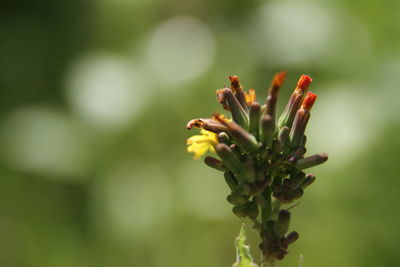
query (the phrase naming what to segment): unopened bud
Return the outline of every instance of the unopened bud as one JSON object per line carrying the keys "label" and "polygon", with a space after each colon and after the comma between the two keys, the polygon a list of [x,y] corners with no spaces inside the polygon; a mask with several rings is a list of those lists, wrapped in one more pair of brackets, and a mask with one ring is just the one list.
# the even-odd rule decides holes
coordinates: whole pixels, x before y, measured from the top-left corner
{"label": "unopened bud", "polygon": [[207,156],[204,160],[205,164],[208,165],[208,166],[220,171],[226,171],[226,170],[222,162],[222,161],[219,160],[213,157],[209,156]]}
{"label": "unopened bud", "polygon": [[292,149],[296,149],[301,145],[304,134],[310,115],[309,111],[304,109],[299,109],[296,114],[296,116],[294,120],[293,125],[290,132],[290,146]]}
{"label": "unopened bud", "polygon": [[235,205],[240,205],[246,203],[246,202],[248,198],[249,197],[243,196],[245,195],[240,195],[233,193],[227,196],[227,201],[232,204]]}
{"label": "unopened bud", "polygon": [[300,186],[300,188],[304,190],[307,187],[313,183],[316,179],[315,175],[311,174],[307,174],[304,180]]}
{"label": "unopened bud", "polygon": [[243,108],[245,110],[249,109],[248,108],[245,96],[243,91],[243,87],[240,85],[240,81],[238,76],[234,75],[233,76],[229,76],[229,79],[231,83],[231,88],[233,91],[236,98]]}
{"label": "unopened bud", "polygon": [[293,189],[297,188],[301,185],[305,178],[305,174],[304,172],[300,172],[296,174],[288,180],[288,186]]}
{"label": "unopened bud", "polygon": [[255,102],[253,102],[250,106],[249,117],[250,121],[249,126],[249,132],[255,136],[256,137],[258,137],[259,133],[260,118],[261,110],[259,103]]}
{"label": "unopened bud", "polygon": [[249,202],[245,204],[246,208],[246,212],[249,218],[254,219],[256,219],[258,215],[259,212],[257,204],[254,202]]}
{"label": "unopened bud", "polygon": [[294,231],[290,233],[286,236],[285,241],[287,245],[289,245],[293,243],[299,238],[299,234],[295,231]]}
{"label": "unopened bud", "polygon": [[308,91],[306,96],[301,106],[302,109],[310,110],[315,102],[317,97],[318,96],[310,91]]}
{"label": "unopened bud", "polygon": [[283,237],[286,232],[288,231],[289,227],[291,214],[290,213],[288,210],[281,210],[278,215],[277,224],[276,222],[275,229],[275,233],[279,238]]}
{"label": "unopened bud", "polygon": [[244,183],[240,183],[240,185],[236,188],[235,193],[248,196],[249,195],[251,190],[249,186],[248,185]]}
{"label": "unopened bud", "polygon": [[328,155],[324,153],[319,153],[321,154],[316,154],[306,158],[300,159],[295,163],[296,168],[301,169],[305,169],[319,165],[323,163],[328,160]]}
{"label": "unopened bud", "polygon": [[295,200],[301,198],[303,196],[304,192],[301,188],[297,188],[293,193],[292,196],[293,200]]}
{"label": "unopened bud", "polygon": [[275,119],[276,107],[278,94],[279,90],[282,85],[284,81],[286,76],[286,72],[278,72],[280,73],[276,73],[270,86],[268,95],[266,103],[266,110],[265,114],[271,115],[270,116],[274,119]]}
{"label": "unopened bud", "polygon": [[246,216],[247,218],[247,215],[244,205],[237,205],[232,208],[232,212],[239,217],[245,218]]}
{"label": "unopened bud", "polygon": [[229,105],[232,116],[232,119],[238,124],[244,128],[248,128],[249,121],[247,113],[243,107],[241,105],[238,100],[234,95],[232,91],[232,90],[226,88],[223,91],[224,96]]}
{"label": "unopened bud", "polygon": [[231,172],[225,172],[224,175],[225,180],[231,190],[231,191],[235,191],[238,185],[238,182],[235,177]]}
{"label": "unopened bud", "polygon": [[226,132],[222,132],[218,134],[218,139],[219,143],[224,143],[228,145],[232,144],[231,143],[230,139],[227,133]]}
{"label": "unopened bud", "polygon": [[244,167],[243,176],[245,181],[249,183],[253,183],[254,182],[256,177],[255,172],[255,166],[253,160],[249,159],[246,159],[244,163]]}
{"label": "unopened bud", "polygon": [[297,150],[290,154],[289,159],[289,161],[293,163],[295,162],[303,156],[306,152],[306,148],[303,146],[302,146],[297,149]]}
{"label": "unopened bud", "polygon": [[304,134],[308,121],[310,117],[310,110],[312,107],[317,97],[317,95],[311,92],[308,92],[302,104],[300,109],[297,111],[293,124],[290,135],[291,143],[291,148],[294,149],[298,148],[299,146],[303,146],[305,145]]}
{"label": "unopened bud", "polygon": [[279,124],[278,122],[279,128],[281,128],[287,125],[290,129],[297,111],[300,107],[303,101],[305,95],[312,80],[309,76],[305,75],[302,75],[299,80],[296,88],[292,94],[285,109],[283,113],[279,119]]}
{"label": "unopened bud", "polygon": [[271,146],[272,148],[272,155],[280,155],[280,153],[282,149],[281,143],[277,139],[273,139]]}
{"label": "unopened bud", "polygon": [[216,119],[227,127],[230,134],[237,142],[240,146],[244,148],[245,150],[253,153],[258,151],[258,143],[255,137],[244,129],[234,122],[230,122],[223,119],[219,114],[214,115]]}
{"label": "unopened bud", "polygon": [[199,119],[194,119],[188,122],[186,127],[187,127],[188,130],[192,129],[194,127],[204,129],[211,132],[218,133],[222,132],[227,131],[227,130],[226,126],[215,120],[206,118],[197,118]]}
{"label": "unopened bud", "polygon": [[262,118],[261,123],[261,140],[264,144],[268,146],[269,145],[272,143],[272,140],[275,129],[275,121],[270,115],[266,115]]}
{"label": "unopened bud", "polygon": [[240,160],[234,153],[230,147],[225,144],[221,143],[217,144],[215,147],[216,152],[221,159],[224,164],[228,169],[236,174],[240,174],[242,172],[243,168],[242,162]]}
{"label": "unopened bud", "polygon": [[289,141],[290,128],[286,126],[283,126],[279,131],[278,135],[278,139],[281,144],[281,147],[284,148],[286,147]]}

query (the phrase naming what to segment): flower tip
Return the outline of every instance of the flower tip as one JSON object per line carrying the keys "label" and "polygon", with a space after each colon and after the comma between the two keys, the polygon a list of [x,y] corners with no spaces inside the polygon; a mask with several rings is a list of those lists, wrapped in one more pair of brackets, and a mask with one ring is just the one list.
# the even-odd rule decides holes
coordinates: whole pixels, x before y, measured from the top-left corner
{"label": "flower tip", "polygon": [[312,78],[310,76],[306,75],[302,75],[299,80],[297,86],[297,88],[302,89],[300,90],[306,91],[311,83],[312,82]]}
{"label": "flower tip", "polygon": [[329,160],[327,159],[329,158],[327,153],[320,153],[319,156],[325,161]]}
{"label": "flower tip", "polygon": [[286,73],[288,72],[284,71],[282,72],[276,73],[274,76],[273,81],[273,85],[279,87],[283,85],[281,84],[283,84],[286,77]]}
{"label": "flower tip", "polygon": [[315,102],[317,97],[317,95],[313,93],[310,91],[309,91],[306,96],[304,100],[303,101],[301,108],[308,110],[310,110]]}
{"label": "flower tip", "polygon": [[231,83],[231,88],[234,90],[239,90],[241,88],[240,85],[240,81],[238,76],[237,75],[233,75],[228,77]]}
{"label": "flower tip", "polygon": [[239,77],[237,75],[233,75],[228,77],[231,83],[239,83]]}
{"label": "flower tip", "polygon": [[196,123],[196,121],[198,120],[194,119],[192,120],[191,120],[187,123],[186,128],[188,130],[192,129]]}

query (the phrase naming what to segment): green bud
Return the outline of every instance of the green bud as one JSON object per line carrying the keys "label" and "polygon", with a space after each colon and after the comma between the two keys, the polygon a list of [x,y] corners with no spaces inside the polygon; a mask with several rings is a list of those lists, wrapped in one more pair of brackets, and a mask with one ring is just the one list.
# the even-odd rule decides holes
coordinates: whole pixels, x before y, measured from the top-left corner
{"label": "green bud", "polygon": [[247,184],[243,183],[240,183],[238,187],[236,188],[235,193],[238,194],[242,195],[249,196],[250,192],[250,188]]}
{"label": "green bud", "polygon": [[255,172],[255,168],[254,163],[251,159],[247,159],[246,161],[245,159],[244,166],[243,177],[245,181],[249,183],[253,183],[254,182],[256,177]]}
{"label": "green bud", "polygon": [[285,148],[287,145],[289,140],[290,128],[286,126],[283,126],[279,131],[278,135],[278,139],[281,144],[282,148]]}
{"label": "green bud", "polygon": [[280,238],[284,236],[284,234],[288,231],[290,222],[290,219],[291,215],[289,211],[285,210],[281,210],[278,215],[277,223],[276,223],[274,231],[276,235]]}
{"label": "green bud", "polygon": [[246,210],[246,212],[249,218],[254,219],[256,219],[258,215],[259,211],[256,202],[252,201],[254,202],[248,202],[245,204]]}
{"label": "green bud", "polygon": [[289,156],[289,161],[294,162],[301,158],[306,152],[306,148],[303,146],[300,147]]}
{"label": "green bud", "polygon": [[218,134],[218,139],[219,143],[224,143],[228,145],[230,145],[232,143],[227,133],[226,132],[222,132]]}
{"label": "green bud", "polygon": [[213,168],[220,171],[224,171],[226,170],[222,162],[222,161],[219,160],[213,157],[209,156],[207,156],[204,160],[205,164],[212,168]]}
{"label": "green bud", "polygon": [[304,169],[313,167],[319,165],[323,163],[328,159],[328,155],[324,153],[319,153],[321,154],[316,154],[312,156],[306,158],[300,159],[296,162],[295,166],[299,169]]}
{"label": "green bud", "polygon": [[246,202],[248,198],[245,196],[232,193],[233,194],[228,195],[227,197],[227,201],[232,204],[234,205],[238,205],[246,203]]}
{"label": "green bud", "polygon": [[262,118],[261,123],[261,140],[265,145],[269,146],[272,142],[273,135],[275,130],[275,121],[270,115],[266,115]]}
{"label": "green bud", "polygon": [[221,159],[225,166],[231,171],[236,174],[240,174],[243,170],[243,165],[239,158],[237,157],[230,147],[225,144],[221,143],[220,143],[215,146],[215,148],[216,152]]}
{"label": "green bud", "polygon": [[249,116],[250,119],[249,132],[252,134],[256,137],[258,137],[259,133],[260,118],[261,110],[259,103],[255,102],[253,102],[250,107]]}
{"label": "green bud", "polygon": [[215,114],[214,116],[216,119],[227,127],[230,135],[234,138],[237,144],[246,151],[249,152],[254,153],[258,152],[258,150],[259,146],[256,138],[251,134],[241,127],[241,126],[234,122],[229,122],[222,118],[220,114]]}
{"label": "green bud", "polygon": [[304,190],[304,189],[310,185],[316,180],[316,176],[312,174],[307,174],[304,180],[300,186],[300,188]]}
{"label": "green bud", "polygon": [[292,196],[292,200],[295,200],[301,198],[303,196],[304,192],[301,188],[297,188],[293,193]]}
{"label": "green bud", "polygon": [[231,190],[231,191],[235,191],[238,185],[238,183],[234,175],[230,172],[225,172],[224,175],[225,180]]}
{"label": "green bud", "polygon": [[286,244],[289,245],[293,243],[299,238],[299,234],[295,231],[294,231],[290,233],[286,236],[285,241]]}
{"label": "green bud", "polygon": [[277,139],[273,139],[271,147],[272,147],[272,155],[277,156],[279,156],[282,149],[281,144]]}
{"label": "green bud", "polygon": [[299,172],[291,177],[288,181],[288,186],[293,189],[297,188],[301,185],[305,178],[305,173],[303,172]]}
{"label": "green bud", "polygon": [[245,218],[246,216],[247,218],[247,215],[244,205],[237,205],[232,208],[232,212],[239,217]]}
{"label": "green bud", "polygon": [[225,98],[227,101],[229,105],[232,115],[233,120],[238,124],[244,128],[246,129],[248,127],[249,123],[249,119],[247,113],[233,93],[230,89],[224,89],[223,91]]}

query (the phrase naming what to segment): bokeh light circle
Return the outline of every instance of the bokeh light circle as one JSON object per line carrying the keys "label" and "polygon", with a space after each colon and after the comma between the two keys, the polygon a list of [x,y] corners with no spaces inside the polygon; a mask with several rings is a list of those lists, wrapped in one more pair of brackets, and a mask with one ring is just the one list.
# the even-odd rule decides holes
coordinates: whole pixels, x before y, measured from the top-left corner
{"label": "bokeh light circle", "polygon": [[165,82],[169,84],[176,84],[196,77],[206,71],[213,61],[215,52],[215,40],[208,26],[197,18],[189,16],[178,16],[170,19],[160,24],[151,35],[148,46],[148,59],[156,74]]}

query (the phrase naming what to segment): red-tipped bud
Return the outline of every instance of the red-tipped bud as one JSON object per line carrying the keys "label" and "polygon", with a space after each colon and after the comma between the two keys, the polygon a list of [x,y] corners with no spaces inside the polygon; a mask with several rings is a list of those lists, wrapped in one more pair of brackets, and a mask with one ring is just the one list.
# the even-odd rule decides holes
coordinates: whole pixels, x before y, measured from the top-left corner
{"label": "red-tipped bud", "polygon": [[299,80],[297,84],[297,88],[301,89],[302,91],[306,91],[311,83],[312,82],[312,78],[310,76],[306,75],[302,75]]}
{"label": "red-tipped bud", "polygon": [[285,79],[286,75],[286,72],[280,72],[275,74],[273,80],[269,89],[269,93],[266,102],[266,109],[265,113],[269,115],[274,119],[275,119],[276,106],[277,102],[278,92]]}
{"label": "red-tipped bud", "polygon": [[274,75],[272,83],[271,88],[277,87],[281,87],[284,82],[284,81],[286,77],[286,72],[279,72]]}
{"label": "red-tipped bud", "polygon": [[228,77],[231,83],[232,88],[240,88],[240,81],[238,76],[237,75],[233,75]]}
{"label": "red-tipped bud", "polygon": [[302,103],[301,108],[308,110],[310,110],[315,102],[317,97],[318,96],[310,91],[309,91],[306,96]]}
{"label": "red-tipped bud", "polygon": [[243,91],[243,87],[240,85],[240,81],[238,76],[234,75],[228,77],[231,83],[231,88],[234,93],[235,96],[243,108],[244,109],[247,111],[248,109],[248,105],[246,101],[246,97]]}
{"label": "red-tipped bud", "polygon": [[287,105],[279,120],[278,124],[280,129],[281,128],[287,125],[290,129],[292,126],[292,124],[295,117],[296,113],[301,106],[305,97],[307,91],[309,86],[312,81],[312,79],[307,75],[302,75],[299,80],[297,85],[289,100]]}

